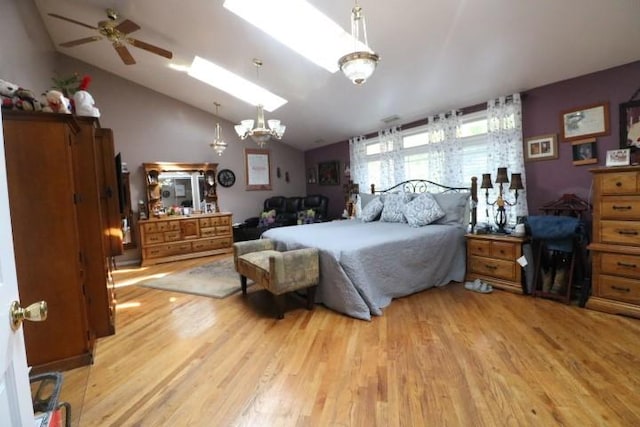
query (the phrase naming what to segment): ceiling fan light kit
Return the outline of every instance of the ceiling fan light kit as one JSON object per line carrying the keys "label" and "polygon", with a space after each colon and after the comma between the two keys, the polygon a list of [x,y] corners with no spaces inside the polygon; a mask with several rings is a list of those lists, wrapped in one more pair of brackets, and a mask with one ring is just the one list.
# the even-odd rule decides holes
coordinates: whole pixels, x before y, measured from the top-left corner
{"label": "ceiling fan light kit", "polygon": [[[241,140],[251,137],[261,149],[271,138],[280,140],[283,136],[286,129],[285,125],[281,124],[280,120],[273,119],[269,120],[265,123],[264,110],[263,105],[259,104],[257,106],[257,121],[255,122],[251,119],[242,120],[239,124],[234,126],[234,128]],[[262,61],[255,59],[253,62],[257,70],[262,66]],[[256,123],[256,127],[254,128],[254,123]]]}
{"label": "ceiling fan light kit", "polygon": [[127,35],[140,29],[141,27],[133,21],[127,19],[117,24],[118,15],[116,11],[112,9],[107,9],[106,12],[108,19],[99,22],[97,27],[54,13],[48,13],[49,16],[79,25],[93,30],[97,30],[100,35],[96,35],[66,42],[59,44],[63,47],[73,47],[87,43],[94,42],[105,38],[109,40],[125,65],[134,65],[136,62],[126,46],[128,44],[168,59],[172,59],[174,55],[170,51],[128,36]]}
{"label": "ceiling fan light kit", "polygon": [[[339,58],[338,65],[347,78],[357,85],[362,85],[374,72],[380,58],[375,52],[358,50],[347,54]],[[368,48],[368,43],[366,29],[366,22],[361,8],[356,0],[351,16],[351,29],[355,47],[360,41]],[[360,34],[363,34],[363,41],[360,40]]]}

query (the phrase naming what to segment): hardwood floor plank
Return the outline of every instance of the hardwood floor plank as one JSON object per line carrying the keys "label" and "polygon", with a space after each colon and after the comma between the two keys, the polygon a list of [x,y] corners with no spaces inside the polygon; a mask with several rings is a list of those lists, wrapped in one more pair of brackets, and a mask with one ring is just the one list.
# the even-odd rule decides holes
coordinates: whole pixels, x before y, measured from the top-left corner
{"label": "hardwood floor plank", "polygon": [[318,305],[309,312],[299,297],[289,297],[284,320],[276,321],[272,298],[265,290],[250,288],[247,298],[238,293],[222,300],[157,290],[135,285],[143,278],[210,262],[210,258],[115,271],[114,277],[118,286],[117,333],[97,341],[94,365],[66,372],[61,398],[72,403],[73,426],[403,426],[412,425],[491,426],[508,425],[529,426],[638,425],[640,421],[640,339],[640,321],[568,306],[554,301],[497,291],[486,295],[470,292],[455,283],[396,300],[371,322],[349,318]]}

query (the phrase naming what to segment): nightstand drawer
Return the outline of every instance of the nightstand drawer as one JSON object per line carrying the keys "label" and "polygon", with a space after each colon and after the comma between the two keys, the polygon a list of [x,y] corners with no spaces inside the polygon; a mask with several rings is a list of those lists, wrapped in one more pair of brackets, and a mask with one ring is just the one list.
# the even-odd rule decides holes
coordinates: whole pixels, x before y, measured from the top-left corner
{"label": "nightstand drawer", "polygon": [[512,261],[516,258],[517,246],[516,244],[508,242],[491,242],[491,256],[500,259],[508,260]]}
{"label": "nightstand drawer", "polygon": [[[516,262],[476,256],[470,256],[469,265],[471,272],[483,275],[512,281],[516,279]],[[518,264],[517,268],[520,268]]]}
{"label": "nightstand drawer", "polygon": [[490,256],[491,252],[491,241],[471,239],[467,241],[468,249],[468,253],[471,255]]}
{"label": "nightstand drawer", "polygon": [[627,278],[605,275],[600,275],[598,278],[598,284],[597,295],[600,297],[609,298],[634,303],[640,303],[640,281]]}

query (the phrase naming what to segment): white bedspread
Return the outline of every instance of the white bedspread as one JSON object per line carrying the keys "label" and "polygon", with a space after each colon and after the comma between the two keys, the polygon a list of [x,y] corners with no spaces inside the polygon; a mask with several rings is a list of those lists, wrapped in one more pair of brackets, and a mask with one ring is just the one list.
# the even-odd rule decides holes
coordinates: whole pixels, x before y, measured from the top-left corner
{"label": "white bedspread", "polygon": [[364,223],[359,220],[346,220],[313,224],[274,228],[263,233],[263,237],[275,240],[278,250],[289,250],[305,247],[317,247],[320,251],[320,281],[315,300],[332,309],[359,319],[370,320],[372,315],[381,315],[383,309],[395,298],[405,296],[435,286],[442,286],[452,281],[463,281],[465,272],[465,248],[463,227],[455,225],[430,225],[418,228],[413,228],[404,223],[370,222]]}

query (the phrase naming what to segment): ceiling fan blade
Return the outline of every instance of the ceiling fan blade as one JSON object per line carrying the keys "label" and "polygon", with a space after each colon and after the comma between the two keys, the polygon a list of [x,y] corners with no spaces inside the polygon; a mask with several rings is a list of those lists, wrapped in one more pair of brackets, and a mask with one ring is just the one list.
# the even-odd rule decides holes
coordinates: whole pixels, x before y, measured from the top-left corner
{"label": "ceiling fan blade", "polygon": [[115,27],[115,29],[126,35],[127,34],[131,33],[140,29],[141,27],[137,24],[130,20],[126,19]]}
{"label": "ceiling fan blade", "polygon": [[171,60],[173,56],[172,52],[139,40],[132,38],[125,39],[131,44],[136,47],[146,50],[150,52],[164,57]]}
{"label": "ceiling fan blade", "polygon": [[136,62],[129,51],[125,45],[116,42],[113,45],[115,49],[119,55],[125,65],[132,65],[136,63]]}
{"label": "ceiling fan blade", "polygon": [[94,26],[77,21],[73,19],[56,14],[52,13],[48,13],[49,16],[53,17],[73,23],[91,29],[97,30],[98,28]]}
{"label": "ceiling fan blade", "polygon": [[90,36],[92,37],[88,37],[74,40],[62,43],[58,46],[67,47],[72,47],[83,44],[100,40],[103,37],[97,36]]}

